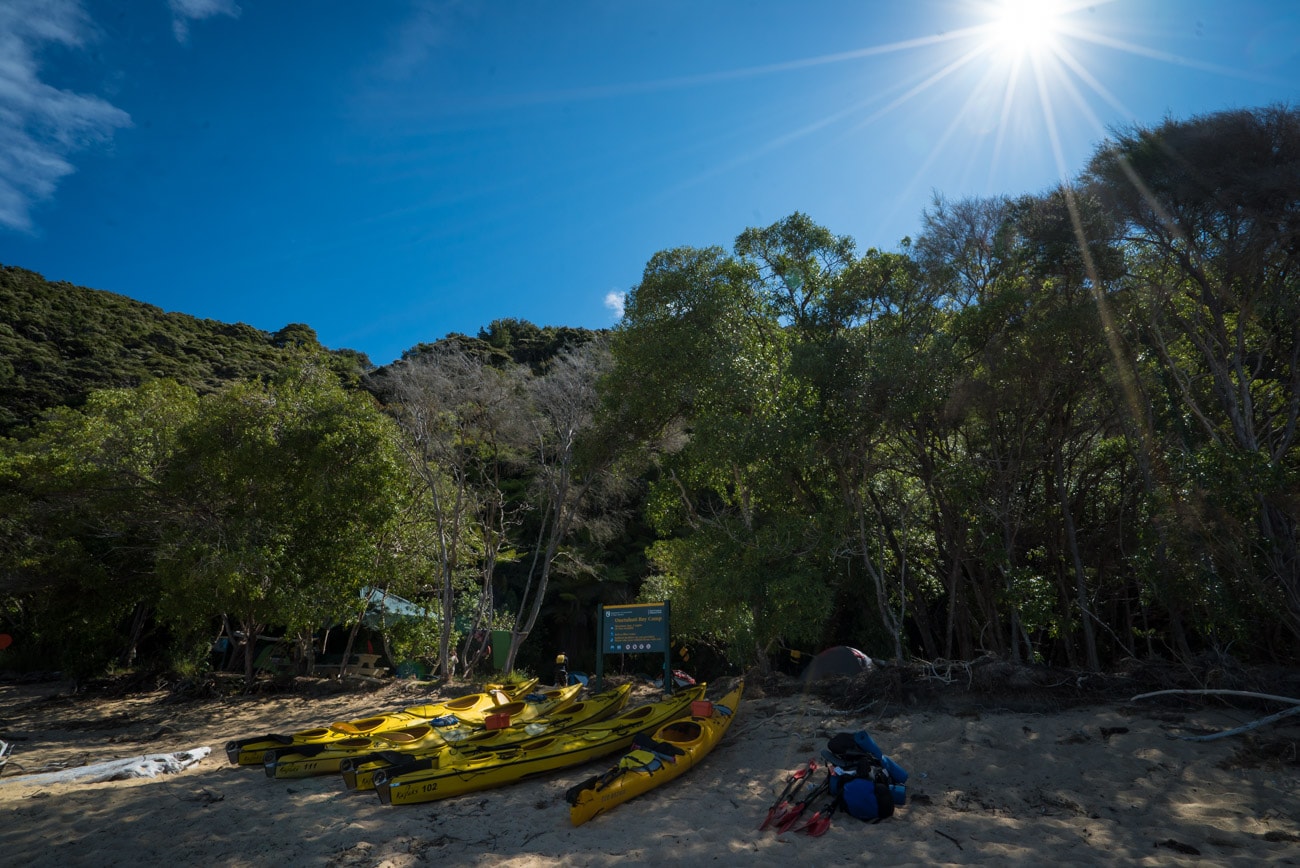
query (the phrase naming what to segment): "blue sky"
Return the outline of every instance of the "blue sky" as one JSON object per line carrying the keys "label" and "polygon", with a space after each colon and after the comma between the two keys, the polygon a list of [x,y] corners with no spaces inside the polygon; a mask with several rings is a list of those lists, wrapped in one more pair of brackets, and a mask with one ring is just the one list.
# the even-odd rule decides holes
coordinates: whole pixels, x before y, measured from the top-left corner
{"label": "blue sky", "polygon": [[1004,17],[1000,0],[380,0],[1,0],[0,5],[0,262],[202,317],[271,329],[305,321],[328,347],[357,349],[384,365],[418,342],[478,329],[501,317],[598,329],[618,322],[618,296],[633,287],[653,252],[678,245],[730,245],[741,231],[800,211],[865,248],[897,249],[936,192],[950,198],[1039,192],[1078,172],[1111,127],[1296,100],[1300,93],[1300,4],[1290,0],[1060,0],[1056,19],[1039,20],[1043,1]]}

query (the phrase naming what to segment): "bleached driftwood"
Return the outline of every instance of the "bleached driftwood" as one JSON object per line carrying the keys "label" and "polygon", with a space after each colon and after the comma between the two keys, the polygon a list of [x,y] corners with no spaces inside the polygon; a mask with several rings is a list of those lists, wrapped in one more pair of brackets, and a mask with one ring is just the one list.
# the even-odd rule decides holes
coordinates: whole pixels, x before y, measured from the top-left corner
{"label": "bleached driftwood", "polygon": [[10,777],[1,782],[6,785],[18,783],[28,786],[61,783],[91,783],[139,778],[150,778],[167,773],[176,773],[198,762],[210,754],[212,748],[204,746],[185,751],[167,754],[153,754],[130,758],[114,760],[52,772]]}
{"label": "bleached driftwood", "polygon": [[1276,695],[1247,691],[1215,689],[1169,689],[1141,694],[1133,697],[1131,701],[1147,698],[1160,695],[1177,694],[1208,695],[1226,695],[1239,696],[1287,703],[1300,706],[1300,699]]}
{"label": "bleached driftwood", "polygon": [[1215,740],[1250,731],[1300,713],[1300,699],[1289,697],[1247,691],[1204,689],[1170,689],[1141,694],[1132,698],[1133,701],[1160,695],[1178,694],[1239,696],[1292,704],[1290,708],[1256,720],[1242,726],[1207,735],[1195,736],[1168,736],[1183,740],[1203,742]]}

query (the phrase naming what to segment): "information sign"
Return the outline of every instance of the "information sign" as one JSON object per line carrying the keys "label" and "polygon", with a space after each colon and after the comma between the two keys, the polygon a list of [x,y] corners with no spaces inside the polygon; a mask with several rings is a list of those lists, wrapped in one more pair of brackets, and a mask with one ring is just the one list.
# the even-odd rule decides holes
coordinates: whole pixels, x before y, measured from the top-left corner
{"label": "information sign", "polygon": [[603,690],[604,654],[630,654],[663,653],[663,683],[665,692],[671,693],[673,685],[670,664],[669,624],[670,618],[670,603],[664,602],[598,607],[599,631],[596,673],[598,690]]}
{"label": "information sign", "polygon": [[666,651],[668,641],[668,620],[664,602],[618,606],[603,607],[602,635],[605,653],[653,653]]}

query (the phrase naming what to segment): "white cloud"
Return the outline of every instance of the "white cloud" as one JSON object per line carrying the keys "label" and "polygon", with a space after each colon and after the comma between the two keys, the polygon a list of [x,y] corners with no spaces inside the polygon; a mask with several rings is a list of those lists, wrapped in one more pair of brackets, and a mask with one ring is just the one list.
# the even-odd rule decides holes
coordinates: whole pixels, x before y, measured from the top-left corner
{"label": "white cloud", "polygon": [[6,0],[0,4],[0,225],[28,232],[32,229],[31,207],[51,197],[61,179],[76,170],[67,158],[76,150],[107,140],[117,128],[131,126],[130,115],[100,98],[59,89],[40,80],[36,51],[41,44],[53,42],[76,48],[83,45],[90,31],[90,23],[76,0]]}
{"label": "white cloud", "polygon": [[232,0],[168,0],[168,4],[173,14],[173,31],[177,41],[183,43],[187,41],[189,34],[189,21],[200,20],[221,15],[238,18],[242,9]]}
{"label": "white cloud", "polygon": [[626,292],[617,290],[611,290],[606,295],[604,301],[605,306],[613,312],[616,319],[621,320],[623,317],[627,294]]}

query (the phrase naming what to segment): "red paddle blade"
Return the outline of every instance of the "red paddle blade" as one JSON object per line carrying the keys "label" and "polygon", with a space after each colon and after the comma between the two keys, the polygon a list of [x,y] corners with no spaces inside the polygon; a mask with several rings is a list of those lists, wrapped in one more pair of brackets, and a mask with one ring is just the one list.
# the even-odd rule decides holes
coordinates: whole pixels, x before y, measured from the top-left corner
{"label": "red paddle blade", "polygon": [[770,808],[765,819],[757,829],[761,831],[769,827],[784,809],[784,802]]}
{"label": "red paddle blade", "polygon": [[783,833],[789,831],[802,815],[807,803],[798,803],[789,810],[784,817],[781,818],[777,827],[779,833]]}
{"label": "red paddle blade", "polygon": [[796,831],[804,832],[813,837],[821,836],[829,829],[836,804],[831,804],[817,811],[807,823]]}
{"label": "red paddle blade", "polygon": [[787,781],[786,785],[776,803],[769,810],[765,819],[758,828],[759,832],[764,830],[786,813],[789,806],[789,798],[801,788],[807,777],[815,772],[818,766],[815,758],[809,760],[805,766],[792,772]]}
{"label": "red paddle blade", "polygon": [[828,830],[831,824],[831,819],[829,815],[824,817],[816,817],[812,820],[804,827],[800,831],[804,832],[811,836],[816,837],[820,836]]}

